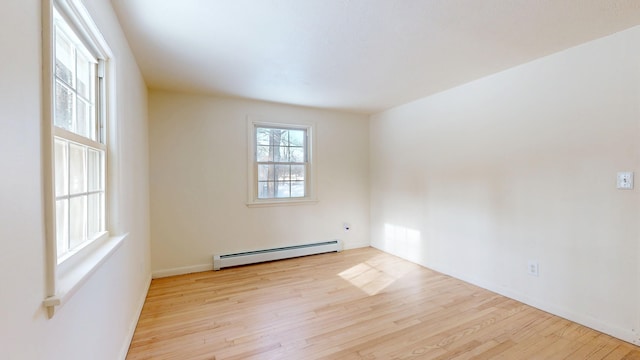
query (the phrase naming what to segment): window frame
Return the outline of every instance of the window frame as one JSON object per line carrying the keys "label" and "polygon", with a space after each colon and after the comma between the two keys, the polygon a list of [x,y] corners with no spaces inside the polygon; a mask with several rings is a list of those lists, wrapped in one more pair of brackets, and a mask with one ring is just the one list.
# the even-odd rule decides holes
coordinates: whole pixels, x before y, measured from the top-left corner
{"label": "window frame", "polygon": [[[266,121],[257,119],[250,116],[247,118],[248,154],[248,175],[247,188],[248,198],[246,204],[249,207],[257,207],[287,205],[294,205],[313,204],[317,203],[316,175],[315,146],[315,137],[314,124],[279,122]],[[268,128],[288,130],[304,130],[306,133],[306,154],[305,197],[268,198],[259,198],[258,189],[258,166],[260,162],[257,161],[257,128]]]}
{"label": "window frame", "polygon": [[[106,107],[107,103],[105,73],[105,67],[106,55],[101,51],[91,50],[95,47],[90,40],[82,39],[77,28],[62,11],[61,7],[54,2],[53,10],[54,14],[51,30],[53,34],[53,51],[51,58],[53,69],[51,77],[53,104],[55,104],[56,90],[59,85],[70,90],[75,100],[73,109],[74,119],[78,117],[79,108],[77,104],[83,96],[79,91],[78,78],[78,52],[82,57],[89,58],[94,64],[92,89],[90,89],[90,104],[94,107],[88,136],[55,125],[56,115],[56,104],[52,108],[51,115],[53,139],[55,145],[58,140],[65,142],[67,149],[65,153],[67,168],[66,181],[70,182],[70,152],[71,146],[84,148],[85,158],[84,163],[85,181],[88,181],[89,149],[101,154],[99,163],[100,189],[96,190],[89,189],[88,183],[84,184],[85,190],[73,193],[67,188],[67,193],[63,195],[56,194],[56,206],[58,201],[63,199],[67,199],[66,216],[67,222],[71,221],[71,200],[75,198],[86,198],[85,213],[89,212],[88,202],[91,195],[101,195],[100,205],[100,231],[91,234],[85,229],[86,238],[76,246],[71,247],[71,228],[69,222],[65,227],[67,239],[66,251],[61,254],[58,247],[60,240],[56,230],[56,246],[58,266],[65,267],[64,263],[93,243],[106,239],[110,235],[107,226],[107,198],[109,191],[107,187],[107,173],[106,164],[108,160],[107,125]],[[74,73],[71,84],[58,76],[56,70],[58,37],[62,38],[74,48]],[[53,154],[54,158],[58,154],[54,146]],[[58,213],[56,209],[53,216],[57,219]],[[54,187],[56,181],[54,173]]]}
{"label": "window frame", "polygon": [[[43,302],[49,318],[53,317],[57,308],[65,304],[90,277],[122,244],[128,233],[115,234],[113,214],[117,213],[116,205],[117,171],[117,143],[115,113],[115,63],[112,52],[99,29],[84,6],[81,0],[42,0],[42,139],[43,193],[46,251],[46,297]],[[54,146],[56,137],[60,135],[69,141],[94,147],[95,141],[54,126],[56,77],[55,70],[56,24],[53,16],[56,11],[90,54],[101,60],[96,68],[96,87],[103,86],[101,94],[96,101],[96,116],[104,117],[101,133],[96,139],[104,153],[102,158],[104,199],[103,215],[104,231],[90,241],[85,241],[66,256],[58,257],[56,231],[55,150]],[[102,75],[102,80],[98,80],[98,75]]]}

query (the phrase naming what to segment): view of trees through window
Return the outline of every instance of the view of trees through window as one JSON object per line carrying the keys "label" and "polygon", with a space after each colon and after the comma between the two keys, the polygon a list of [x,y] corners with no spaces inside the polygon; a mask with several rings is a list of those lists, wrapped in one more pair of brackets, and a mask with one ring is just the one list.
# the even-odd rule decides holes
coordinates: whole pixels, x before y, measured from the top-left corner
{"label": "view of trees through window", "polygon": [[256,127],[256,147],[255,152],[256,156],[258,179],[258,199],[281,198],[297,198],[306,196],[306,178],[308,161],[307,156],[307,131],[303,129],[292,129],[278,128]]}

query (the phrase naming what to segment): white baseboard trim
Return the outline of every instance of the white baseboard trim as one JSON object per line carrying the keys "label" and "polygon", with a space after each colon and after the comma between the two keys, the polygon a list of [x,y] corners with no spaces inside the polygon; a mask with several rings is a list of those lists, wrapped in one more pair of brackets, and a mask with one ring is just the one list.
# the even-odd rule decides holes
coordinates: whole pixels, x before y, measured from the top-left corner
{"label": "white baseboard trim", "polygon": [[158,270],[152,272],[152,277],[153,279],[166,277],[186,274],[198,272],[211,271],[213,270],[213,263],[208,264],[202,264],[182,267]]}
{"label": "white baseboard trim", "polygon": [[363,248],[370,247],[370,244],[368,243],[347,243],[343,241],[343,250],[347,250],[359,248]]}
{"label": "white baseboard trim", "polygon": [[[493,292],[506,297],[516,300],[525,304],[546,312],[563,318],[617,338],[635,345],[640,345],[640,333],[632,329],[621,328],[601,321],[588,315],[575,312],[570,310],[526,295],[503,286],[498,285],[475,278],[471,278],[463,275],[451,272],[441,268],[429,266],[419,263],[417,264],[441,273]],[[383,248],[374,247],[380,250],[386,252]],[[396,254],[391,254],[397,256]]]}
{"label": "white baseboard trim", "polygon": [[640,345],[640,339],[639,334],[632,329],[626,329],[611,325],[587,315],[575,312],[570,310],[526,295],[508,288],[478,279],[471,278],[457,274],[453,274],[443,269],[430,268],[434,270],[501,295],[518,301],[543,311],[563,318],[617,338],[635,345]]}
{"label": "white baseboard trim", "polygon": [[151,283],[152,278],[150,274],[145,282],[146,285],[145,288],[146,289],[138,301],[136,315],[131,321],[129,325],[128,333],[126,339],[127,340],[123,345],[121,349],[119,359],[121,360],[125,360],[132,340],[145,302]]}

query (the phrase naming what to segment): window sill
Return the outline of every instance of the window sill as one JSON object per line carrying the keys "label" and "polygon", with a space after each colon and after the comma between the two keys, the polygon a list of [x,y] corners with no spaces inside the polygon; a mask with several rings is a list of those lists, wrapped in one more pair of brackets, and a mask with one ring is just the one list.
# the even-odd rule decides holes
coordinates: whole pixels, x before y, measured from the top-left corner
{"label": "window sill", "polygon": [[116,236],[108,238],[94,250],[87,254],[75,265],[56,278],[56,295],[48,297],[43,301],[43,305],[47,308],[49,318],[53,317],[56,310],[62,307],[89,279],[106,260],[110,258],[123,243],[128,234]]}
{"label": "window sill", "polygon": [[318,204],[318,200],[309,198],[302,198],[300,199],[294,199],[296,200],[289,199],[277,200],[273,199],[248,202],[246,204],[247,207],[252,208],[282,206],[310,205]]}

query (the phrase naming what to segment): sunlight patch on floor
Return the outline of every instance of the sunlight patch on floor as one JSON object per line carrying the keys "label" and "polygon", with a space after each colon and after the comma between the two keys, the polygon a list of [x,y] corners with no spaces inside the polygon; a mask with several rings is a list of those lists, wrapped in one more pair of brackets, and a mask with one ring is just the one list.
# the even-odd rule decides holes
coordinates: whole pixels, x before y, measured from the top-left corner
{"label": "sunlight patch on floor", "polygon": [[[339,273],[340,277],[349,282],[371,296],[378,294],[411,271],[417,268],[417,265],[403,261],[399,261],[391,266],[389,266],[388,259],[386,263],[380,262],[377,256],[372,258]],[[386,264],[386,266],[379,266],[382,264]]]}

